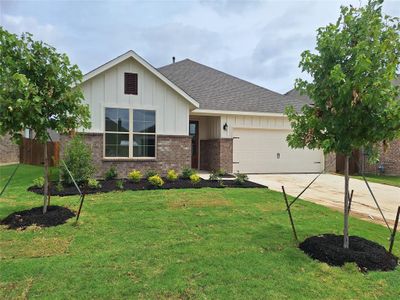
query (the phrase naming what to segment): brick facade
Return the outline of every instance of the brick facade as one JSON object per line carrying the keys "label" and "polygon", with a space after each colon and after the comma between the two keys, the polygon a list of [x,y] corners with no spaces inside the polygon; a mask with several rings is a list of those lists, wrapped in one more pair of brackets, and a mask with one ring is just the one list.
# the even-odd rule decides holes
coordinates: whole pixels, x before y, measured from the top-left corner
{"label": "brick facade", "polygon": [[0,136],[0,164],[18,163],[19,161],[19,146],[12,142],[9,135],[4,135],[6,136]]}
{"label": "brick facade", "polygon": [[232,169],[233,157],[233,139],[224,138],[222,139],[218,139],[200,140],[200,169],[209,171],[222,169],[230,174],[234,170]]}
{"label": "brick facade", "polygon": [[[160,173],[160,175],[165,175],[168,169],[173,169],[179,172],[185,167],[190,167],[191,163],[191,138],[188,136],[157,135],[157,157],[154,159],[103,159],[103,134],[99,133],[87,133],[83,134],[85,142],[91,147],[92,151],[93,159],[96,169],[96,177],[103,177],[105,172],[113,165],[118,171],[118,176],[123,178],[127,176],[129,172],[134,169],[139,170],[144,174],[149,170],[154,170]],[[70,137],[66,136],[62,136],[61,138],[60,155],[63,158],[65,146]]]}
{"label": "brick facade", "polygon": [[[400,176],[400,138],[389,143],[385,152],[383,146],[380,147],[380,161],[384,167],[384,174],[389,175],[395,175]],[[378,166],[380,164],[374,164],[372,165],[367,162],[367,159],[365,159],[364,166],[365,173],[370,173],[377,174],[379,173]]]}

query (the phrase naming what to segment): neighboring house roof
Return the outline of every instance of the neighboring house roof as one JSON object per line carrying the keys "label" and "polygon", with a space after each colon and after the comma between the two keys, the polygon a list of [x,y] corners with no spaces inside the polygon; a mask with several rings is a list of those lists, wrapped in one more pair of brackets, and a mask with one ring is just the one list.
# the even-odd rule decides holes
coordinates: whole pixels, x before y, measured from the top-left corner
{"label": "neighboring house roof", "polygon": [[237,111],[242,112],[283,113],[287,105],[293,105],[297,111],[306,103],[302,100],[280,94],[209,67],[188,59],[167,65],[158,69],[162,74],[196,100],[200,105],[201,110]]}
{"label": "neighboring house roof", "polygon": [[170,87],[174,90],[189,102],[196,108],[199,108],[199,103],[179,87],[168,79],[149,63],[133,51],[129,49],[129,51],[104,64],[93,70],[89,72],[83,76],[83,82],[84,82],[115,66],[116,65],[129,58],[132,58],[138,62],[149,71]]}
{"label": "neighboring house roof", "polygon": [[293,97],[302,101],[305,103],[310,104],[313,102],[307,95],[302,95],[295,89],[291,89],[293,90],[288,91],[285,95]]}

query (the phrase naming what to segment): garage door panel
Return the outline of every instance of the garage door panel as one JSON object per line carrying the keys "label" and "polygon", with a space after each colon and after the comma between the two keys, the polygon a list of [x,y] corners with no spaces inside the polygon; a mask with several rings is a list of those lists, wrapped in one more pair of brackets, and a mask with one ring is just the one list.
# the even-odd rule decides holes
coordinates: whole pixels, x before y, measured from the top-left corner
{"label": "garage door panel", "polygon": [[302,172],[320,172],[322,167],[322,161],[323,156],[321,151],[305,149],[292,149],[287,145],[286,138],[290,131],[284,130],[270,130],[248,129],[234,129],[233,151],[234,171],[253,173],[279,173]]}

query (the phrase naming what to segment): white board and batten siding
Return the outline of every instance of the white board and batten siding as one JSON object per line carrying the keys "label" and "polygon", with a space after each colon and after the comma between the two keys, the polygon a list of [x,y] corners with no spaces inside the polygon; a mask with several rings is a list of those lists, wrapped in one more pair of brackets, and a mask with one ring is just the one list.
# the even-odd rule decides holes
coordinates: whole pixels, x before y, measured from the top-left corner
{"label": "white board and batten siding", "polygon": [[[233,168],[234,172],[254,173],[311,173],[323,171],[324,165],[324,157],[323,152],[319,150],[299,149],[293,149],[288,146],[286,139],[287,135],[291,132],[290,124],[286,116],[256,116],[234,115],[222,115],[221,120],[220,129],[222,138],[233,138]],[[224,123],[228,124],[228,130],[223,130]]]}
{"label": "white board and batten siding", "polygon": [[[88,132],[104,132],[105,107],[109,107],[152,110],[156,110],[156,128],[157,134],[170,135],[188,135],[188,128],[190,105],[186,100],[140,64],[132,58],[130,58],[86,81],[82,85],[85,101],[90,107],[92,127]],[[124,94],[124,72],[138,73],[138,95],[128,95]]]}

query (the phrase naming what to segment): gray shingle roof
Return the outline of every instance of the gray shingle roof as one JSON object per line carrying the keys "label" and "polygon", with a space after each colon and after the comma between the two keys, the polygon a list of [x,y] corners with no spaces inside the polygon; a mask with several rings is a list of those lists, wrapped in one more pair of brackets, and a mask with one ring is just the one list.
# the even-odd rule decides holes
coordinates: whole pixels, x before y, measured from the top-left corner
{"label": "gray shingle roof", "polygon": [[209,67],[188,59],[187,59],[157,69],[171,81],[183,90],[200,104],[200,109],[235,111],[258,112],[283,113],[286,106],[292,105],[298,110],[306,103],[297,98],[280,94]]}
{"label": "gray shingle roof", "polygon": [[291,89],[293,90],[288,91],[285,95],[293,97],[302,101],[305,103],[311,104],[313,101],[306,95],[300,95],[300,93],[295,89]]}

